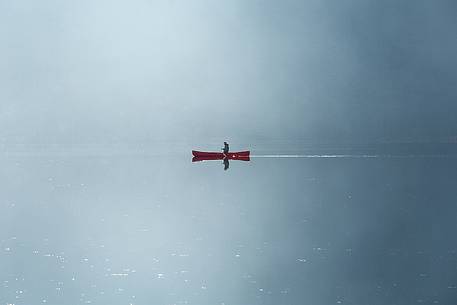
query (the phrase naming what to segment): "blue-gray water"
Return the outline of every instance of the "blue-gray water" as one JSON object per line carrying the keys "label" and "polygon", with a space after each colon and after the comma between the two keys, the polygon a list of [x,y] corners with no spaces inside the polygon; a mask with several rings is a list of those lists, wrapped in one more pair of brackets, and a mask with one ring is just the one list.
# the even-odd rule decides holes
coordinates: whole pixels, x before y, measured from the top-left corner
{"label": "blue-gray water", "polygon": [[[0,304],[53,304],[57,305],[86,304],[223,304],[227,305],[258,304],[453,304],[457,301],[457,160],[453,146],[445,144],[441,154],[426,145],[406,149],[398,145],[371,146],[371,150],[366,148],[324,147],[300,151],[296,146],[281,150],[258,146],[250,162],[231,162],[229,170],[225,172],[221,161],[191,163],[190,150],[182,150],[170,155],[150,149],[125,149],[75,147],[15,148],[1,155],[0,241]],[[293,154],[300,157],[280,157]]]}

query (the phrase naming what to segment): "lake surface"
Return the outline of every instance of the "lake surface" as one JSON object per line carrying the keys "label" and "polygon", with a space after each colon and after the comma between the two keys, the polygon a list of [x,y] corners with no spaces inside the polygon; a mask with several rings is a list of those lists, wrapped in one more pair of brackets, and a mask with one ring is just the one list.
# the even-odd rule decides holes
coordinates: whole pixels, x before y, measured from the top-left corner
{"label": "lake surface", "polygon": [[248,162],[231,162],[229,170],[224,171],[222,161],[192,163],[189,150],[170,155],[154,155],[143,152],[114,154],[80,150],[67,153],[63,150],[48,151],[18,150],[0,156],[0,304],[111,304],[198,304],[240,305],[249,304],[293,305],[298,304],[457,304],[457,159],[451,150],[424,149],[421,153],[397,147],[394,152],[377,148],[352,150],[327,148],[316,151],[301,151],[295,148],[279,151],[265,147],[252,152],[255,156]]}

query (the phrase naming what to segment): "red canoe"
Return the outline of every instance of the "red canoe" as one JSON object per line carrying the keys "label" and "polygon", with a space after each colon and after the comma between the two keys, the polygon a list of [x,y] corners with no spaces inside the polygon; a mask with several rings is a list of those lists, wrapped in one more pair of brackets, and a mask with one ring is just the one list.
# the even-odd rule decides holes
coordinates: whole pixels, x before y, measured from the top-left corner
{"label": "red canoe", "polygon": [[249,161],[250,151],[232,152],[230,152],[226,154],[218,152],[205,152],[197,151],[193,150],[192,153],[194,157],[193,160],[194,162],[198,161],[211,160],[222,160],[226,158],[230,160],[232,160]]}

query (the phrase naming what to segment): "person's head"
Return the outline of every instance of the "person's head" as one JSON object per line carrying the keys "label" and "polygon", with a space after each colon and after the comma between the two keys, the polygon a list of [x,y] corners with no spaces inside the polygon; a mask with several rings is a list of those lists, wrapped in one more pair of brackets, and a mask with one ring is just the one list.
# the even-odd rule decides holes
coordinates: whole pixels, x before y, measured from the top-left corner
{"label": "person's head", "polygon": [[227,145],[229,143],[225,142],[224,141],[224,145]]}

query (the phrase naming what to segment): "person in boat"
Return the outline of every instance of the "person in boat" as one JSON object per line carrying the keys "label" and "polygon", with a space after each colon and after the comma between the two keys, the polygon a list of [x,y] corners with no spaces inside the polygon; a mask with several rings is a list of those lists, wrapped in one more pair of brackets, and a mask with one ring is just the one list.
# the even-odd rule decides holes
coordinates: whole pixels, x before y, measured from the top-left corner
{"label": "person in boat", "polygon": [[222,149],[224,154],[228,154],[229,150],[229,146],[227,142],[224,142],[224,148]]}

